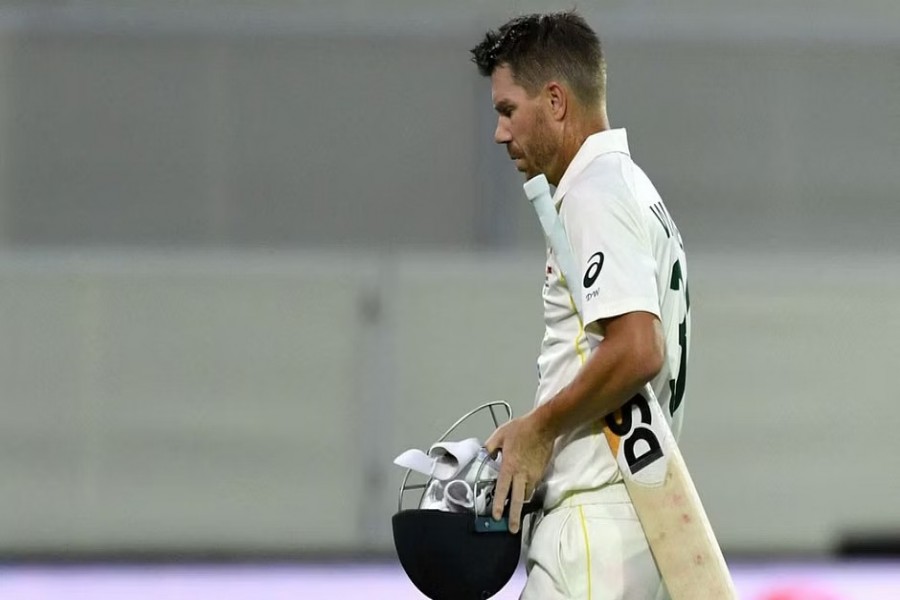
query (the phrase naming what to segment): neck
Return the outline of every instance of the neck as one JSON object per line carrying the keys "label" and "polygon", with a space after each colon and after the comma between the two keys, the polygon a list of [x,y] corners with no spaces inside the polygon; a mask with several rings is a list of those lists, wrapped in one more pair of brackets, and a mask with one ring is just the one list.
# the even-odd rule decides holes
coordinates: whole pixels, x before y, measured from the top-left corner
{"label": "neck", "polygon": [[604,106],[600,110],[585,114],[578,115],[570,121],[563,125],[558,162],[545,174],[552,185],[557,186],[569,165],[587,138],[596,133],[610,129],[608,117]]}

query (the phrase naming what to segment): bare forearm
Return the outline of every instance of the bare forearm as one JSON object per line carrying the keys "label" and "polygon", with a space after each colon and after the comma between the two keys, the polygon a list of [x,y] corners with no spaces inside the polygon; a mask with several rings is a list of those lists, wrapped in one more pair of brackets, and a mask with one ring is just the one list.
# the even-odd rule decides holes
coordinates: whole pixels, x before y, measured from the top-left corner
{"label": "bare forearm", "polygon": [[549,401],[536,408],[533,415],[540,427],[557,436],[565,434],[583,424],[596,421],[619,408],[660,371],[664,354],[659,339],[661,332],[656,321],[647,334],[636,338],[632,336],[608,336],[595,350],[570,384]]}

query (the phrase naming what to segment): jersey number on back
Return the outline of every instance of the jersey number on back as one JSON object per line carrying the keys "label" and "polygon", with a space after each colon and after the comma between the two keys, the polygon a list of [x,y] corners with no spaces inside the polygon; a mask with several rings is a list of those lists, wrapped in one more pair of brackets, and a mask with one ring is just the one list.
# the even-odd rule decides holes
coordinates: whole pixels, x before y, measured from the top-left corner
{"label": "jersey number on back", "polygon": [[680,261],[676,260],[673,266],[670,282],[670,290],[683,290],[685,299],[685,316],[679,326],[680,363],[676,378],[670,380],[669,384],[671,393],[669,405],[670,416],[674,414],[681,404],[685,391],[687,364],[687,317],[690,307],[690,303],[687,280],[683,275]]}

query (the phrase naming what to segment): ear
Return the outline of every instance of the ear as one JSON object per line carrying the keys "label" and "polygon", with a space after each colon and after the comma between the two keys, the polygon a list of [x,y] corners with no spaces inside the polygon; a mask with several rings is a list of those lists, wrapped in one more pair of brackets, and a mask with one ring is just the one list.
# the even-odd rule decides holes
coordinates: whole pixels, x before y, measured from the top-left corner
{"label": "ear", "polygon": [[554,120],[562,120],[566,115],[568,107],[568,90],[556,81],[551,81],[546,88],[547,99],[549,100],[550,113]]}

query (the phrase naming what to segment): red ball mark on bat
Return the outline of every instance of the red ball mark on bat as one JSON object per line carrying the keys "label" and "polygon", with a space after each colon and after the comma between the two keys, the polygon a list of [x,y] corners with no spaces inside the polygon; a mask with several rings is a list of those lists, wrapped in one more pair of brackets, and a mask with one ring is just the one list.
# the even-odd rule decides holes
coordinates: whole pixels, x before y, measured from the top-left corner
{"label": "red ball mark on bat", "polygon": [[694,556],[694,563],[699,566],[703,564],[704,563],[704,559],[703,555],[699,554],[698,554]]}
{"label": "red ball mark on bat", "polygon": [[689,514],[685,513],[681,514],[682,522],[686,524],[690,523],[692,519],[691,518]]}

